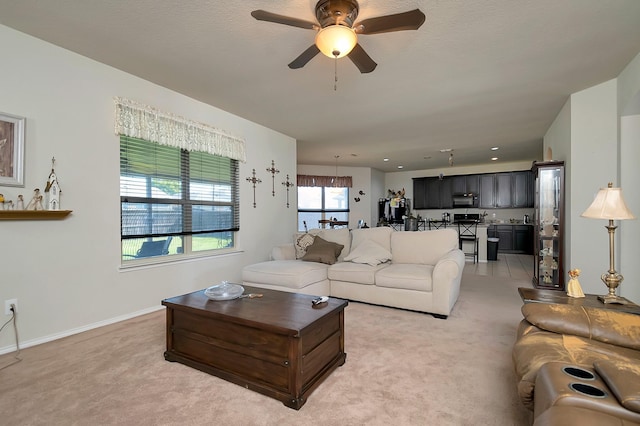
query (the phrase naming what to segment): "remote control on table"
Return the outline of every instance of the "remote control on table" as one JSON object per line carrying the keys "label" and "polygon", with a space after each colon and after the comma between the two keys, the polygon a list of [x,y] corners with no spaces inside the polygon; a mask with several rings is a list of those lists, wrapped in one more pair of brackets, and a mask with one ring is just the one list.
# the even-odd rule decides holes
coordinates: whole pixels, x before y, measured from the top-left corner
{"label": "remote control on table", "polygon": [[329,299],[329,297],[325,296],[320,296],[322,297],[318,297],[312,300],[312,305],[319,305],[319,304],[327,302]]}

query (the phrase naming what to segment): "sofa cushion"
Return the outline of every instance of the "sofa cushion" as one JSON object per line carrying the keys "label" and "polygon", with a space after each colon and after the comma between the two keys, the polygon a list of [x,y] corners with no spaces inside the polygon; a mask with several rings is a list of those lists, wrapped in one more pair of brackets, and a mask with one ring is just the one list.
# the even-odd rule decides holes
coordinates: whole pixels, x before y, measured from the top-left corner
{"label": "sofa cushion", "polygon": [[330,265],[336,263],[338,257],[342,250],[344,245],[324,240],[321,236],[316,236],[313,243],[307,247],[306,253],[302,258],[303,261],[319,262]]}
{"label": "sofa cushion", "polygon": [[563,333],[575,335],[633,349],[640,350],[640,316],[616,311],[581,306],[538,303],[530,303],[523,305],[521,310],[525,319],[530,323],[541,329],[557,333]]}
{"label": "sofa cushion", "polygon": [[355,250],[359,245],[366,241],[373,241],[390,252],[391,250],[391,235],[393,232],[393,228],[389,227],[377,227],[375,228],[365,228],[352,230],[352,240],[351,251]]}
{"label": "sofa cushion", "polygon": [[327,279],[327,271],[328,265],[322,263],[310,262],[305,262],[297,260],[280,260],[276,261],[268,261],[246,266],[242,270],[242,279],[246,282],[266,284],[282,286],[296,289],[300,289],[314,283],[322,281]]}
{"label": "sofa cushion", "polygon": [[430,265],[412,264],[395,264],[395,263],[377,272],[375,280],[376,286],[381,287],[408,289],[422,291],[431,292],[433,288],[432,277],[434,267]]}
{"label": "sofa cushion", "polygon": [[372,285],[375,283],[375,278],[376,272],[389,265],[385,263],[374,266],[348,262],[339,262],[329,267],[328,272],[328,279],[335,281],[340,281],[359,284]]}
{"label": "sofa cushion", "polygon": [[374,266],[387,261],[392,258],[391,252],[372,240],[366,240],[354,248],[344,259],[347,262],[366,264]]}
{"label": "sofa cushion", "polygon": [[594,362],[594,366],[596,370],[614,394],[622,406],[629,410],[640,413],[640,362],[615,362],[603,360]]}
{"label": "sofa cushion", "polygon": [[315,235],[308,233],[298,233],[294,235],[294,240],[295,254],[296,254],[295,258],[298,259],[302,258],[306,253],[307,248],[312,244],[315,238]]}
{"label": "sofa cushion", "polygon": [[411,264],[435,265],[439,259],[452,250],[458,249],[458,233],[453,229],[442,229],[440,230],[414,232],[395,232],[391,233],[391,251],[393,255],[392,263]]}

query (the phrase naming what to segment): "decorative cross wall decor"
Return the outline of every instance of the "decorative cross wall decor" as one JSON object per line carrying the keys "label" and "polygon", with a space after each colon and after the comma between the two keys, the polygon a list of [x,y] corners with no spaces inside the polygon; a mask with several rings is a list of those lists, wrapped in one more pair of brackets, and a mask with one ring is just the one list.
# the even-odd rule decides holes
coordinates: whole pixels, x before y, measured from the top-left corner
{"label": "decorative cross wall decor", "polygon": [[256,188],[256,184],[262,183],[261,179],[257,178],[256,179],[256,174],[255,167],[252,172],[252,177],[245,178],[248,182],[252,183],[253,189],[253,207],[256,208],[256,194],[255,190]]}
{"label": "decorative cross wall decor", "polygon": [[291,182],[290,181],[289,175],[287,173],[286,180],[286,181],[281,183],[286,187],[286,205],[288,209],[289,207],[289,188],[295,186],[295,184]]}
{"label": "decorative cross wall decor", "polygon": [[275,168],[274,160],[272,160],[271,164],[271,168],[267,168],[266,171],[272,174],[272,196],[276,197],[275,196],[275,181],[274,179],[276,174],[280,172],[279,170]]}

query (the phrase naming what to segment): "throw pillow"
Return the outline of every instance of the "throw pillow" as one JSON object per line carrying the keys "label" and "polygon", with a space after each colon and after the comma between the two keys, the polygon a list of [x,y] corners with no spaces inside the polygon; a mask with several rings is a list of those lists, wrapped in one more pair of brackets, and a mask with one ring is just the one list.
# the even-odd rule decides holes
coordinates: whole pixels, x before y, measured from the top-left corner
{"label": "throw pillow", "polygon": [[[346,228],[342,228],[338,229],[321,229],[318,235],[327,241],[343,245],[343,250],[338,256],[338,258],[341,262],[345,256],[350,252],[351,238],[350,230]],[[310,230],[311,233],[314,230]]]}
{"label": "throw pillow", "polygon": [[392,259],[392,254],[386,249],[379,244],[371,240],[365,240],[356,247],[349,255],[345,257],[345,261],[350,261],[354,263],[367,264],[374,266]]}
{"label": "throw pillow", "polygon": [[296,259],[302,258],[306,253],[308,247],[314,242],[315,236],[309,233],[303,233],[299,234],[295,234],[294,243],[296,254]]}
{"label": "throw pillow", "polygon": [[314,240],[313,244],[307,247],[306,253],[302,258],[303,261],[308,261],[324,263],[330,265],[335,263],[344,246],[340,244],[329,242],[318,236]]}

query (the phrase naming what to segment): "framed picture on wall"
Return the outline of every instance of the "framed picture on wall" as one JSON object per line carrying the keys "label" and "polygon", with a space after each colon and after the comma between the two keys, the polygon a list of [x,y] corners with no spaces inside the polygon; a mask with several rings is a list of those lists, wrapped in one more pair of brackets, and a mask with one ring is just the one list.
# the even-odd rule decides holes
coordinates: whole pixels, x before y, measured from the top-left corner
{"label": "framed picture on wall", "polygon": [[24,187],[24,142],[25,118],[12,115],[0,112],[0,185]]}

